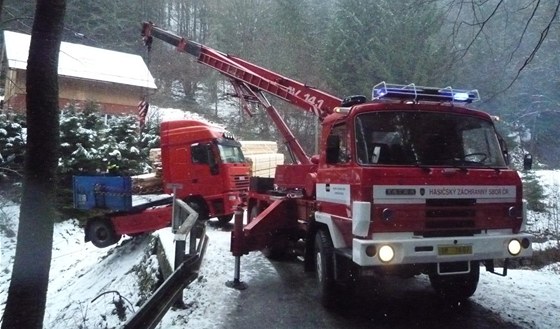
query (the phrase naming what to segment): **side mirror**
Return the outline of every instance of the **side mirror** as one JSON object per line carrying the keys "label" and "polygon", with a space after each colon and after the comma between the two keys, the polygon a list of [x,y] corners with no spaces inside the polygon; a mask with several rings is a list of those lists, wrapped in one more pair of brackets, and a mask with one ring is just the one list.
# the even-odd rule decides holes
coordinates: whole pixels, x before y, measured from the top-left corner
{"label": "side mirror", "polygon": [[530,154],[526,154],[524,155],[523,164],[523,170],[526,171],[531,170],[532,168],[532,155]]}

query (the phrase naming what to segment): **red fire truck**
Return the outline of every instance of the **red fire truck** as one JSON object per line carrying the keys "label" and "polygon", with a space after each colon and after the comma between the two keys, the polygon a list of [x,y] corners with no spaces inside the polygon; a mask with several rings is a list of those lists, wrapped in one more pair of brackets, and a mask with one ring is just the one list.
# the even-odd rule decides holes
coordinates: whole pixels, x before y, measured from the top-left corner
{"label": "red fire truck", "polygon": [[[249,183],[250,168],[243,155],[240,144],[225,128],[194,120],[163,121],[160,128],[162,177],[160,190],[167,194],[174,193],[175,197],[184,201],[199,214],[199,219],[203,220],[216,216],[220,222],[229,222],[236,208],[246,200]],[[132,206],[132,198],[133,184],[130,176],[74,176],[74,203],[76,208],[102,210],[104,214],[88,219],[85,229],[86,241],[91,241],[96,247],[104,247],[117,243],[123,234],[132,235],[153,231],[171,225],[171,196],[155,201]]]}
{"label": "red fire truck", "polygon": [[[481,264],[494,273],[494,259],[505,259],[502,275],[506,275],[509,259],[532,256],[531,235],[524,233],[525,216],[522,183],[517,172],[508,167],[508,152],[489,115],[465,106],[478,99],[478,91],[380,83],[372,88],[372,97],[356,96],[341,99],[236,57],[183,38],[149,23],[143,23],[143,34],[146,45],[151,46],[153,36],[173,45],[180,51],[193,55],[200,63],[218,71],[230,79],[241,101],[249,98],[260,102],[282,134],[293,155],[293,164],[277,166],[274,179],[252,177],[248,202],[248,222],[244,225],[238,215],[232,237],[232,252],[236,259],[236,279],[239,279],[239,256],[259,249],[269,257],[279,257],[298,246],[303,246],[305,270],[315,271],[323,301],[331,302],[347,291],[357,279],[386,275],[412,276],[423,273],[429,275],[432,286],[443,297],[452,300],[464,300],[476,291]],[[276,110],[266,99],[265,92],[319,116],[322,125],[318,155],[308,157]]]}

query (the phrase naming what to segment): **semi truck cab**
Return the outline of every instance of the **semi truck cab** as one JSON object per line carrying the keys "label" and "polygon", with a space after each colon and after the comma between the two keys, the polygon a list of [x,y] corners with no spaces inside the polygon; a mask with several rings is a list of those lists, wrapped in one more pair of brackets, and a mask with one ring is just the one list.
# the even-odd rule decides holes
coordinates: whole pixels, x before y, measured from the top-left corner
{"label": "semi truck cab", "polygon": [[[201,218],[216,217],[223,222],[229,222],[237,206],[242,203],[249,186],[249,166],[243,155],[240,144],[231,133],[221,127],[195,120],[176,120],[162,123],[160,132],[161,138],[161,147],[164,182],[182,185],[180,189],[176,190],[177,197],[190,200]],[[164,192],[172,193],[172,187],[164,186]]]}

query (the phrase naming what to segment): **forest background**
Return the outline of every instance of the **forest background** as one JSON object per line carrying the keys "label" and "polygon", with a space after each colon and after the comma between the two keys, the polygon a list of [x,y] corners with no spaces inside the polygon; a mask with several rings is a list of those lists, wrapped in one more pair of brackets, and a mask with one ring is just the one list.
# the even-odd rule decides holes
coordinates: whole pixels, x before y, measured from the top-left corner
{"label": "forest background", "polygon": [[[519,156],[528,151],[534,155],[540,167],[556,168],[560,147],[556,140],[558,93],[558,15],[560,1],[520,0],[515,1],[417,0],[388,1],[338,0],[279,0],[275,1],[241,0],[176,1],[170,0],[133,0],[87,2],[68,0],[64,26],[63,41],[81,43],[103,48],[143,54],[159,86],[158,92],[149,96],[153,104],[217,116],[219,112],[219,99],[223,97],[226,83],[218,75],[177,53],[170,47],[161,44],[148,54],[138,37],[140,22],[148,19],[165,28],[196,41],[239,56],[257,64],[342,97],[355,94],[369,94],[372,86],[380,81],[408,84],[478,88],[485,99],[477,107],[501,118],[498,128]],[[19,278],[28,270],[32,251],[48,250],[48,255],[38,257],[47,266],[36,266],[43,274],[48,273],[52,243],[52,223],[49,219],[44,226],[41,244],[34,245],[19,238],[9,295],[14,297],[15,303],[8,301],[5,313],[19,319],[13,311],[21,309],[21,300],[29,301],[37,298],[23,298],[11,287],[24,287]],[[34,1],[0,0],[2,8],[1,29],[30,33],[34,18]],[[229,116],[224,123],[242,139],[279,140],[271,122],[259,112],[247,126],[242,115]],[[314,148],[316,120],[279,102],[277,106],[298,139],[310,154]],[[24,193],[22,224],[33,224],[36,216],[54,218],[48,198],[32,199],[32,193]],[[0,135],[7,135],[10,129],[22,129],[18,141],[24,141],[25,133],[19,124],[3,117],[0,123],[10,123],[0,130]],[[40,177],[40,161],[25,161],[34,165],[26,168],[26,178]],[[48,103],[44,114],[47,119],[58,118],[57,107]],[[44,12],[36,22],[49,25],[49,8],[43,6]],[[53,68],[51,77],[56,74],[52,60],[45,51],[45,65]],[[45,121],[47,132],[57,132],[59,126]],[[33,122],[35,128],[42,128],[35,114],[27,123]],[[36,65],[40,58],[37,47],[31,54]],[[76,121],[77,132],[90,121]],[[29,100],[39,100],[48,93],[37,93]],[[42,108],[35,101],[32,115]],[[50,134],[46,141],[58,141],[55,134]],[[127,144],[125,140],[115,139],[116,146]],[[26,157],[42,154],[37,148]],[[39,138],[32,138],[35,147],[41,144]],[[47,178],[38,181],[43,191]],[[13,139],[0,148],[4,152]],[[46,292],[46,284],[35,291]],[[7,163],[0,158],[0,170]],[[63,152],[67,145],[63,142],[59,147]],[[42,129],[28,129],[35,134]],[[43,43],[50,38],[39,38]],[[38,2],[44,5],[56,2]],[[73,147],[84,146],[74,142]]]}
{"label": "forest background", "polygon": [[[359,94],[370,95],[372,86],[381,81],[393,83],[476,89],[481,93],[482,101],[475,104],[477,108],[499,117],[498,128],[516,154],[532,153],[540,166],[552,169],[559,167],[560,145],[557,141],[556,127],[560,125],[559,94],[560,76],[558,7],[559,1],[516,0],[512,1],[414,0],[390,1],[332,0],[104,0],[92,2],[68,0],[63,37],[64,41],[143,55],[156,81],[159,91],[149,96],[151,103],[163,107],[174,107],[202,114],[215,121],[223,123],[241,139],[282,140],[264,111],[256,111],[251,119],[243,113],[219,119],[218,101],[226,95],[228,82],[214,71],[196,63],[190,56],[178,53],[171,47],[157,40],[149,53],[143,45],[140,35],[140,22],[149,20],[180,35],[242,58],[340,97]],[[271,99],[309,154],[315,153],[315,118],[283,102]],[[2,29],[30,33],[34,12],[35,0],[3,0]]]}

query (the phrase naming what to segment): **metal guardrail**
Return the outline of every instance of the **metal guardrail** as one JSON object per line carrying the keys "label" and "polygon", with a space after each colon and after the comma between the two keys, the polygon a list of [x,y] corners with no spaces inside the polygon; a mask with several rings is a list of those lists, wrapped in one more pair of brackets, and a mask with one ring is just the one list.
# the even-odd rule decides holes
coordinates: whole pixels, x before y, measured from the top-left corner
{"label": "metal guardrail", "polygon": [[[183,289],[195,280],[198,276],[198,272],[207,248],[208,240],[205,223],[195,223],[197,216],[190,216],[187,211],[187,217],[179,230],[181,234],[186,234],[190,235],[190,243],[189,254],[184,255],[182,262],[177,266],[175,270],[141,307],[135,315],[124,324],[123,329],[152,329],[156,327],[172,305],[180,299],[182,300]],[[183,216],[185,215],[183,202],[175,202],[173,207],[177,206],[174,216]],[[182,251],[184,254],[184,241],[175,241],[182,244]],[[196,227],[193,233],[193,227]]]}
{"label": "metal guardrail", "polygon": [[182,294],[182,290],[198,277],[198,271],[205,253],[208,241],[208,238],[205,233],[200,240],[197,249],[196,255],[188,255],[185,260],[173,273],[154,293],[150,298],[138,311],[133,317],[128,320],[122,328],[125,329],[150,329],[155,328],[169,309],[177,299]]}

